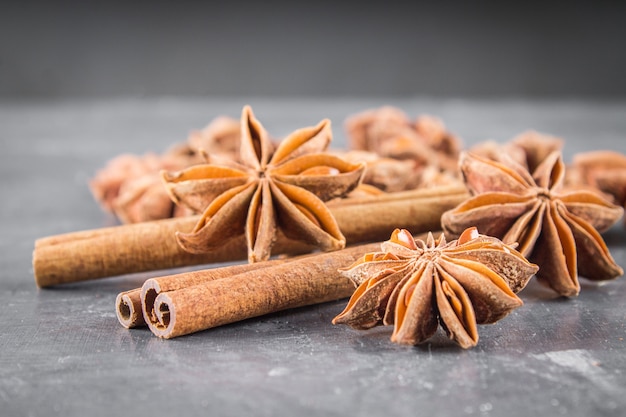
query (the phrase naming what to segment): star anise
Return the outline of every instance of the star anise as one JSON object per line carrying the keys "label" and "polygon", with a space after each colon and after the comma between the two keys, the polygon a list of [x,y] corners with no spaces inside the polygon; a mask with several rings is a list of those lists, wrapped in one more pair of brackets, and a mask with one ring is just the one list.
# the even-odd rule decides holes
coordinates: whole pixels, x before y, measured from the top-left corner
{"label": "star anise", "polygon": [[512,158],[517,163],[524,166],[528,171],[533,172],[536,168],[548,155],[554,151],[560,151],[563,147],[564,139],[532,130],[521,133],[505,143],[501,143],[490,140],[484,141],[477,144],[470,148],[470,153],[496,161],[502,162],[503,158],[507,160]]}
{"label": "star anise", "polygon": [[323,120],[316,126],[296,130],[275,147],[261,123],[255,118],[251,108],[247,106],[242,110],[240,159],[241,163],[209,157],[210,163],[195,166],[173,174],[164,173],[164,180],[173,200],[204,213],[191,233],[177,233],[179,243],[185,250],[196,253],[205,252],[223,244],[226,239],[245,233],[248,249],[249,262],[267,260],[271,254],[271,248],[279,231],[289,238],[309,243],[323,250],[335,250],[345,247],[345,239],[334,218],[323,202],[347,194],[359,184],[364,170],[364,164],[352,164],[325,152],[332,138],[329,120]]}
{"label": "star anise", "polygon": [[[114,213],[122,223],[134,223],[187,215],[190,214],[188,209],[174,204],[163,186],[160,170],[180,170],[205,161],[200,150],[214,154],[229,155],[234,147],[239,145],[239,122],[224,116],[218,116],[202,130],[191,132],[186,142],[176,143],[162,154],[150,153],[141,156],[124,154],[112,159],[90,182],[90,188],[95,198],[104,209]],[[233,123],[237,124],[237,131],[233,130]]]}
{"label": "star anise", "polygon": [[574,155],[573,162],[571,167],[572,175],[576,177],[575,183],[578,185],[593,187],[602,193],[608,194],[619,205],[626,206],[626,155],[613,151],[594,151],[581,153]]}
{"label": "star anise", "polygon": [[615,278],[624,272],[614,261],[600,234],[616,222],[622,214],[623,209],[604,200],[598,194],[583,190],[566,191],[562,189],[565,170],[560,151],[551,152],[537,167],[532,175],[523,167],[511,160],[498,162],[467,153],[461,155],[460,166],[467,187],[473,197],[442,215],[442,226],[447,233],[457,235],[470,226],[476,226],[481,233],[497,237],[509,244],[517,242],[521,253],[539,266],[538,279],[562,296],[576,296],[579,292],[578,273],[592,280],[606,280]]}
{"label": "star anise", "polygon": [[200,130],[195,130],[190,133],[187,141],[192,148],[204,151],[212,155],[218,155],[237,160],[240,146],[240,135],[241,129],[239,120],[226,116],[218,116],[211,121],[207,126]]}
{"label": "star anise", "polygon": [[420,179],[414,161],[408,160],[400,160],[383,157],[374,152],[366,151],[353,150],[351,151],[333,151],[333,154],[351,163],[364,163],[366,168],[361,185],[366,184],[373,186],[384,192],[395,192],[413,189],[417,187]]}
{"label": "star anise", "polygon": [[447,130],[443,122],[438,118],[428,115],[422,115],[412,120],[400,109],[390,106],[384,106],[379,108],[368,110],[349,116],[345,121],[345,127],[351,149],[372,151],[382,156],[390,158],[415,161],[418,168],[433,166],[442,171],[456,172],[460,141],[456,136]]}
{"label": "star anise", "polygon": [[519,134],[510,141],[511,144],[523,150],[525,154],[525,159],[524,164],[528,171],[534,172],[541,163],[545,160],[547,156],[556,151],[561,151],[565,142],[562,138],[533,130],[529,130]]}
{"label": "star anise", "polygon": [[357,329],[367,329],[379,325],[394,325],[391,341],[404,344],[419,344],[432,336],[440,323],[451,339],[464,348],[474,347],[478,341],[477,324],[493,323],[506,316],[510,312],[524,303],[514,294],[525,286],[530,277],[537,271],[537,267],[529,262],[511,246],[506,245],[496,238],[480,235],[475,228],[469,228],[456,240],[447,243],[443,234],[436,240],[430,232],[426,240],[415,240],[406,229],[396,229],[389,240],[381,245],[382,252],[366,254],[343,272],[358,285],[343,312],[333,319],[334,324],[347,324]]}

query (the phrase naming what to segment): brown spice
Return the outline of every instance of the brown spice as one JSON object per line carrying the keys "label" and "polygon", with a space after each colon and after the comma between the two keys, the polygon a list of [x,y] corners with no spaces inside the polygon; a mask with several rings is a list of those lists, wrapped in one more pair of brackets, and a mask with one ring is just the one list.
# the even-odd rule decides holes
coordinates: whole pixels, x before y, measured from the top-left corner
{"label": "brown spice", "polygon": [[[183,288],[201,284],[214,280],[228,277],[242,273],[269,267],[284,262],[284,260],[271,260],[271,261],[249,264],[236,265],[218,268],[207,269],[150,279],[150,286],[156,293],[153,298],[151,295],[146,298],[152,301],[147,301],[149,305],[159,292],[178,290]],[[115,300],[117,318],[122,325],[127,328],[141,327],[147,325],[144,317],[141,298],[142,288],[139,288],[119,293]]]}
{"label": "brown spice", "polygon": [[190,133],[187,142],[192,149],[223,158],[227,158],[237,160],[239,155],[241,132],[239,120],[226,116],[218,116],[209,123],[206,127],[201,130],[195,130]]}
{"label": "brown spice", "polygon": [[525,167],[529,172],[533,172],[542,161],[552,152],[562,150],[564,143],[563,139],[549,134],[538,132],[534,130],[529,130],[519,134],[509,141],[501,144],[491,140],[484,141],[472,147],[469,151],[473,154],[496,161],[501,162],[512,159],[517,163]]}
{"label": "brown spice", "polygon": [[399,160],[391,158],[382,157],[374,152],[353,150],[351,151],[334,151],[333,154],[349,162],[356,164],[364,163],[366,167],[362,182],[362,184],[372,185],[382,191],[387,192],[393,192],[404,191],[417,188],[420,180],[420,174],[414,161],[406,160]]}
{"label": "brown spice", "polygon": [[475,228],[469,228],[458,239],[447,243],[443,233],[437,240],[430,233],[425,241],[420,239],[415,240],[407,230],[396,229],[389,240],[381,245],[382,251],[366,254],[351,266],[343,270],[346,276],[359,285],[342,313],[333,319],[333,324],[347,324],[357,329],[367,329],[380,325],[394,325],[391,341],[404,344],[419,344],[432,336],[440,323],[451,339],[464,348],[474,347],[478,341],[477,324],[495,323],[523,303],[514,293],[524,287],[529,279],[537,270],[537,266],[530,263],[512,247],[504,244],[497,239],[479,234]]}
{"label": "brown spice", "polygon": [[613,151],[605,151],[580,152],[574,156],[572,165],[569,169],[570,173],[570,181],[569,186],[584,186],[592,187],[603,194],[607,194],[612,198],[615,203],[625,207],[626,205],[626,155]]}
{"label": "brown spice", "polygon": [[267,261],[279,230],[288,238],[315,246],[326,251],[339,249],[345,246],[345,239],[332,214],[325,205],[324,201],[344,196],[359,184],[364,170],[364,165],[350,163],[324,152],[332,139],[329,120],[324,120],[314,127],[299,129],[288,136],[275,148],[263,126],[254,116],[250,107],[245,105],[241,118],[241,164],[224,161],[219,163],[198,165],[174,174],[163,174],[167,188],[175,202],[204,213],[191,233],[178,233],[177,238],[180,245],[186,250],[193,253],[201,253],[213,250],[224,243],[225,239],[245,233],[249,262]]}
{"label": "brown spice", "polygon": [[126,328],[134,328],[144,326],[146,325],[143,315],[141,304],[141,288],[138,288],[130,290],[118,294],[115,301],[116,309],[116,315],[121,325]]}
{"label": "brown spice", "polygon": [[368,110],[355,114],[347,118],[344,123],[349,141],[350,149],[372,151],[384,157],[414,161],[418,168],[432,166],[441,171],[447,171],[454,175],[457,169],[457,160],[460,149],[460,140],[446,129],[442,121],[435,117],[428,115],[419,116],[414,122],[401,110],[390,106],[385,106],[380,108]]}
{"label": "brown spice", "polygon": [[512,159],[517,163],[526,167],[526,151],[515,143],[510,141],[508,142],[502,143],[492,140],[485,140],[471,147],[469,150],[472,154],[488,159],[496,161],[500,161],[502,157],[506,155],[506,158]]}
{"label": "brown spice", "polygon": [[[69,233],[37,239],[33,255],[33,267],[36,284],[41,287],[132,273],[211,263],[244,260],[247,255],[246,243],[243,236],[226,241],[212,252],[201,254],[193,254],[181,249],[175,238],[175,232],[182,230],[191,230],[199,219],[199,215],[174,219],[170,219]],[[331,201],[328,206],[349,244],[383,240],[396,226],[421,231],[439,228],[441,213],[456,206],[468,196],[465,187],[440,187],[434,189],[418,190],[359,198]],[[297,254],[312,251],[312,246],[292,241],[279,234],[273,249],[275,253]]]}
{"label": "brown spice", "polygon": [[[177,143],[162,154],[149,153],[142,156],[125,154],[112,159],[104,168],[100,170],[90,182],[90,188],[95,198],[104,209],[115,214],[122,223],[134,223],[190,215],[190,211],[173,203],[162,183],[160,170],[179,170],[204,162],[203,153],[232,157],[231,147],[239,145],[239,123],[233,119],[222,116],[215,119],[204,130],[192,132],[185,143]],[[237,128],[235,133],[232,128],[234,122]]]}
{"label": "brown spice", "polygon": [[587,190],[562,191],[565,169],[559,150],[549,154],[537,167],[531,175],[527,169],[511,160],[504,158],[502,163],[485,159],[469,153],[462,154],[460,164],[466,184],[473,197],[442,215],[442,226],[447,233],[457,236],[468,227],[476,226],[481,233],[499,238],[509,244],[518,243],[520,252],[540,267],[537,278],[559,294],[565,296],[576,296],[579,292],[578,273],[592,280],[607,280],[622,275],[623,271],[614,261],[599,232],[606,230],[622,216],[623,209],[604,200],[598,195]]}
{"label": "brown spice", "polygon": [[[257,270],[239,273],[189,286],[183,285],[178,288],[164,288],[159,280],[151,279],[144,283],[141,296],[144,316],[151,331],[156,335],[163,338],[172,338],[204,330],[218,326],[286,309],[300,307],[345,298],[355,290],[353,284],[338,272],[339,268],[354,261],[362,252],[373,249],[377,244],[371,244],[307,257],[261,268]],[[183,274],[164,280],[169,284],[187,282],[189,274]]]}
{"label": "brown spice", "polygon": [[511,143],[524,150],[525,156],[525,166],[529,172],[534,172],[537,168],[548,156],[556,151],[561,152],[565,141],[562,138],[533,130],[529,130],[518,135],[511,140]]}

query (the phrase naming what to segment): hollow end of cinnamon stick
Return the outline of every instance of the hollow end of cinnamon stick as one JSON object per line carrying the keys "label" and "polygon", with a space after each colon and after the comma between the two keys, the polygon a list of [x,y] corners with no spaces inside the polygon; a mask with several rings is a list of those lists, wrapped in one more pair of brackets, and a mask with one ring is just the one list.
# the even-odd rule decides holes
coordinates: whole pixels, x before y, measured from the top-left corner
{"label": "hollow end of cinnamon stick", "polygon": [[339,268],[350,264],[364,253],[378,248],[380,244],[368,244],[333,252],[307,256],[289,262],[281,263],[259,270],[254,270],[203,283],[169,291],[159,284],[158,278],[149,279],[144,284],[141,291],[141,303],[145,321],[152,332],[159,337],[168,339],[283,310],[349,297],[355,288],[351,281],[340,274]]}
{"label": "hollow end of cinnamon stick", "polygon": [[164,338],[169,338],[172,333],[172,317],[175,323],[176,313],[175,309],[170,310],[168,300],[160,299],[158,306],[156,303],[158,297],[160,297],[160,286],[157,280],[148,279],[141,288],[141,308],[143,313],[144,321],[155,335]]}
{"label": "hollow end of cinnamon stick", "polygon": [[141,327],[146,325],[143,315],[141,304],[141,289],[140,288],[129,291],[123,292],[117,295],[115,303],[116,307],[116,315],[121,325],[126,328],[132,328]]}
{"label": "hollow end of cinnamon stick", "polygon": [[174,308],[170,309],[170,305],[173,305],[171,300],[167,293],[163,293],[156,296],[153,305],[153,320],[150,321],[151,326],[150,327],[151,331],[157,336],[163,338],[168,338],[173,337],[176,320],[176,309]]}

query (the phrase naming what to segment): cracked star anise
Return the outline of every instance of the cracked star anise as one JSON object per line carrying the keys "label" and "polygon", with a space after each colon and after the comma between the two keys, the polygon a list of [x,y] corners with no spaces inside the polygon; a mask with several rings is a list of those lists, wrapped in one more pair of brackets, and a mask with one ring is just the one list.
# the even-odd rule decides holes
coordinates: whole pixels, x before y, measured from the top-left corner
{"label": "cracked star anise", "polygon": [[180,245],[189,252],[198,253],[209,251],[222,244],[225,240],[245,233],[248,250],[248,262],[264,261],[270,257],[272,246],[279,230],[290,239],[302,241],[316,246],[323,250],[335,250],[345,247],[345,239],[334,218],[324,202],[347,194],[359,184],[364,170],[364,164],[352,164],[325,152],[332,138],[329,120],[324,120],[316,126],[296,130],[275,147],[261,123],[255,118],[251,108],[245,105],[241,118],[241,132],[240,163],[210,158],[210,163],[195,166],[173,174],[164,173],[163,177],[172,199],[204,214],[191,233],[178,233],[177,238]]}
{"label": "cracked star anise", "polygon": [[506,316],[510,312],[524,303],[514,294],[525,286],[530,277],[537,271],[537,267],[526,260],[518,251],[495,238],[478,234],[477,228],[469,228],[456,240],[447,242],[443,234],[436,240],[430,232],[426,241],[414,239],[406,229],[396,229],[389,240],[381,245],[382,252],[367,254],[342,272],[358,285],[344,311],[332,320],[334,324],[346,324],[358,329],[367,329],[379,325],[394,325],[391,341],[404,344],[419,344],[432,336],[440,323],[451,339],[464,348],[474,347],[478,341],[477,324],[493,323]]}
{"label": "cracked star anise", "polygon": [[442,226],[447,233],[457,235],[470,226],[476,226],[481,233],[497,237],[510,244],[515,242],[519,244],[518,250],[531,261],[539,265],[538,280],[563,296],[576,296],[579,292],[578,273],[592,280],[606,280],[615,278],[624,272],[614,261],[600,234],[616,222],[622,214],[623,209],[604,200],[598,194],[585,190],[562,190],[565,168],[559,150],[546,156],[531,175],[525,168],[511,160],[501,162],[485,159],[469,153],[462,154],[459,164],[466,184],[473,197],[442,215]]}

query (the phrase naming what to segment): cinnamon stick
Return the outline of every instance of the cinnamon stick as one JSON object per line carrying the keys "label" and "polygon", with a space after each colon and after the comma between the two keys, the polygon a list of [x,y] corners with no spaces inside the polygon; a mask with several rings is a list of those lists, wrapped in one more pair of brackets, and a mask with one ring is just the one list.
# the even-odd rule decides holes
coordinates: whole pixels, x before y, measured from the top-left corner
{"label": "cinnamon stick", "polygon": [[121,325],[126,328],[133,328],[147,325],[143,317],[141,302],[141,288],[137,288],[117,294],[115,303],[116,307],[116,315]]}
{"label": "cinnamon stick", "polygon": [[[179,246],[175,238],[175,232],[191,230],[200,216],[184,217],[70,233],[40,239],[36,241],[33,256],[33,267],[36,284],[40,287],[133,273],[220,262],[226,262],[247,259],[245,240],[243,236],[226,240],[222,246],[211,252],[203,254],[192,254],[185,251]],[[373,197],[348,199],[327,203],[346,239],[348,244],[384,240],[396,226],[418,232],[440,228],[440,217],[443,212],[453,208],[468,197],[466,190],[462,185],[385,194]],[[293,241],[279,235],[273,249],[273,253],[297,254],[309,252],[313,248],[305,244]]]}
{"label": "cinnamon stick", "polygon": [[[189,272],[163,279],[148,279],[144,284],[141,291],[141,301],[144,317],[150,329],[156,336],[167,339],[192,333],[222,325],[286,309],[300,307],[340,299],[350,296],[355,288],[353,283],[339,273],[338,269],[351,264],[366,252],[379,250],[381,243],[372,243],[327,253],[303,257],[299,259],[190,286],[180,284],[188,281]],[[180,289],[168,289],[162,285],[163,281]]]}
{"label": "cinnamon stick", "polygon": [[[168,291],[177,290],[186,287],[201,284],[206,282],[231,276],[245,272],[257,270],[265,268],[285,262],[286,261],[277,259],[258,263],[237,265],[189,272],[161,277],[152,279],[155,287],[159,291]],[[118,321],[126,328],[133,328],[146,325],[142,311],[141,294],[142,288],[135,289],[123,292],[117,295],[115,303]]]}

